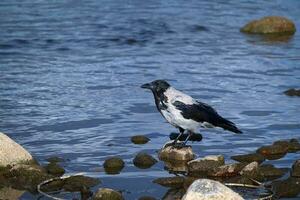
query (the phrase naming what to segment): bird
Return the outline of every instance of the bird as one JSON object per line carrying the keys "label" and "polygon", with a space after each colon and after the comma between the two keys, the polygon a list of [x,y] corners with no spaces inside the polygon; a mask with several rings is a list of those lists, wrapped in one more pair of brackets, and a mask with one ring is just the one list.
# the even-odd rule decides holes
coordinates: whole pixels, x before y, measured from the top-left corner
{"label": "bird", "polygon": [[[169,123],[179,130],[180,133],[177,138],[173,141],[172,145],[186,146],[187,142],[192,135],[196,133],[199,128],[212,128],[219,127],[237,134],[241,134],[243,131],[239,130],[235,124],[227,119],[223,118],[214,108],[205,103],[201,102],[182,92],[176,89],[170,85],[167,81],[163,80],[155,80],[151,82],[141,85],[141,88],[147,89],[152,91],[157,109],[166,120]],[[183,143],[177,143],[178,139],[185,133],[183,132],[188,132],[188,136]]]}

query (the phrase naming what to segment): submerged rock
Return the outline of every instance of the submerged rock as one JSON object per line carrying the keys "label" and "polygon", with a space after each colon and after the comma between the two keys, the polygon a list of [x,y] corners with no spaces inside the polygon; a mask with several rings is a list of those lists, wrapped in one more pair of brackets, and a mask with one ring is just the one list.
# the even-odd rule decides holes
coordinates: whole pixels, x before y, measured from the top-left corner
{"label": "submerged rock", "polygon": [[62,158],[56,156],[52,156],[54,157],[51,157],[47,159],[46,160],[51,163],[57,163],[66,161]]}
{"label": "submerged rock", "polygon": [[100,180],[99,180],[95,178],[79,175],[77,176],[72,176],[66,179],[65,178],[63,189],[66,191],[74,192],[75,191],[81,191],[85,188],[89,188],[95,186],[100,183]]}
{"label": "submerged rock", "polygon": [[237,193],[233,191],[229,188],[219,182],[213,180],[205,179],[199,179],[193,182],[193,183],[188,189],[182,200],[242,200],[243,198]]}
{"label": "submerged rock", "polygon": [[51,162],[53,163],[49,163],[46,167],[45,165],[45,169],[47,170],[47,174],[48,173],[55,176],[62,176],[65,172],[65,170],[55,162]]}
{"label": "submerged rock", "polygon": [[144,169],[152,167],[156,162],[157,164],[157,160],[150,155],[149,154],[140,152],[141,153],[138,153],[135,157],[133,161],[134,165],[139,168]]}
{"label": "submerged rock", "polygon": [[121,193],[111,189],[107,188],[100,188],[94,195],[92,199],[95,200],[124,200],[124,198],[123,198]]}
{"label": "submerged rock", "polygon": [[145,144],[149,142],[151,140],[147,137],[142,135],[135,135],[137,136],[132,136],[131,138],[131,142],[135,144]]}
{"label": "submerged rock", "polygon": [[216,156],[207,156],[203,158],[199,158],[188,162],[188,171],[190,175],[200,175],[200,176],[204,175],[208,175],[208,173],[216,168],[221,166],[225,164],[224,157],[220,155]]}
{"label": "submerged rock", "polygon": [[255,161],[259,163],[262,163],[265,159],[261,154],[255,153],[250,153],[252,154],[239,155],[233,156],[230,158],[239,162],[241,162],[250,163]]}
{"label": "submerged rock", "polygon": [[[288,151],[288,146],[280,145],[275,145],[275,144],[273,145],[263,146],[258,149],[257,148],[257,153],[261,154],[262,155],[266,158],[270,160],[277,159],[283,157]],[[271,157],[274,155],[276,157]]]}
{"label": "submerged rock", "polygon": [[193,159],[194,159],[195,156],[193,152],[191,147],[189,146],[178,148],[172,146],[168,146],[164,145],[166,146],[164,147],[159,151],[158,155],[160,160],[167,161],[175,161],[173,160],[180,161],[189,161]]}
{"label": "submerged rock", "polygon": [[15,164],[24,163],[34,163],[34,160],[30,153],[27,151],[21,146],[14,141],[6,135],[5,134],[0,132],[0,166],[15,165]]}
{"label": "submerged rock", "polygon": [[268,16],[262,18],[258,20],[254,20],[245,25],[244,27],[240,29],[241,32],[257,34],[277,34],[292,35],[296,32],[296,28],[294,23],[290,20],[284,17],[276,16]]}
{"label": "submerged rock", "polygon": [[286,197],[296,197],[300,192],[300,179],[298,178],[288,177],[290,178],[288,178],[284,180],[278,180],[271,183],[273,193],[279,198]]}
{"label": "submerged rock", "polygon": [[114,157],[110,158],[106,160],[105,161],[103,165],[104,168],[106,173],[111,174],[116,174],[120,173],[120,172],[124,167],[125,163],[124,162],[121,158],[117,157]]}
{"label": "submerged rock", "polygon": [[292,88],[292,89],[287,90],[283,93],[289,96],[300,96],[300,89],[296,89]]}
{"label": "submerged rock", "polygon": [[185,180],[186,179],[182,176],[174,176],[176,177],[172,177],[158,178],[156,179],[152,182],[158,184],[165,187],[176,188],[182,188]]}
{"label": "submerged rock", "polygon": [[293,165],[292,167],[291,174],[292,177],[296,177],[300,178],[300,160],[296,160]]}
{"label": "submerged rock", "polygon": [[286,170],[284,169],[277,168],[270,164],[267,164],[259,166],[259,174],[264,177],[264,179],[268,180],[272,180],[283,176],[286,172]]}

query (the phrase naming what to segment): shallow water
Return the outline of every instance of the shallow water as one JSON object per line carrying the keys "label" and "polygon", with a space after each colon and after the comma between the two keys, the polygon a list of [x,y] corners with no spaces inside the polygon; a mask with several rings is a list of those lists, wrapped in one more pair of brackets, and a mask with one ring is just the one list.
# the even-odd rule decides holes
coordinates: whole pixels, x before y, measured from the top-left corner
{"label": "shallow water", "polygon": [[[224,154],[228,162],[231,155],[251,152],[261,145],[270,144],[276,139],[300,138],[299,108],[300,104],[299,98],[286,97],[282,92],[291,87],[299,87],[300,79],[300,44],[299,31],[292,37],[277,42],[258,36],[251,36],[240,33],[239,28],[250,20],[267,15],[280,15],[289,17],[300,28],[300,1],[295,0],[283,1],[217,1],[156,1],[141,1],[135,0],[125,1],[91,0],[81,4],[77,1],[48,1],[24,2],[7,0],[0,3],[0,118],[0,129],[25,147],[42,163],[50,156],[57,155],[68,160],[64,164],[68,173],[84,172],[88,175],[98,177],[102,180],[101,187],[109,187],[124,191],[125,199],[136,199],[144,194],[161,198],[168,190],[152,183],[154,177],[170,176],[163,168],[163,164],[159,163],[147,170],[141,170],[134,167],[132,163],[133,156],[140,151],[147,151],[156,157],[156,152],[168,139],[169,133],[176,130],[164,121],[155,108],[152,95],[138,87],[143,83],[156,79],[166,79],[177,88],[216,108],[220,114],[232,120],[243,130],[244,134],[236,135],[220,130],[200,130],[204,137],[202,142],[193,144],[194,151],[200,156],[212,154]],[[121,156],[127,164],[120,175],[107,175],[103,172],[96,172],[106,158],[115,155]],[[279,160],[270,162],[279,167],[290,167],[295,159],[300,157],[298,153],[288,155]],[[150,143],[140,146],[130,143],[130,136],[144,134],[151,139]],[[21,199],[34,199],[39,198],[26,192]]]}

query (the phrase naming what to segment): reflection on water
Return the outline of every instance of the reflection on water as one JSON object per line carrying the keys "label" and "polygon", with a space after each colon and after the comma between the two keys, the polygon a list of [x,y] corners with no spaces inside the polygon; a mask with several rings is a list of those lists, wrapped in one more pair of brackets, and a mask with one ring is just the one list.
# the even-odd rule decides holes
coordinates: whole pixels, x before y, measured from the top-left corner
{"label": "reflection on water", "polygon": [[[161,161],[149,169],[137,169],[132,164],[133,155],[142,150],[155,156],[157,151],[168,139],[168,134],[176,130],[164,121],[155,108],[151,94],[139,88],[141,84],[152,80],[165,78],[174,86],[215,107],[221,115],[232,120],[243,130],[244,134],[235,135],[219,130],[199,130],[203,136],[202,142],[193,142],[193,149],[200,156],[212,154],[224,154],[227,160],[234,154],[253,152],[259,146],[271,143],[275,140],[289,138],[299,138],[299,99],[285,96],[281,93],[290,87],[299,87],[300,68],[299,63],[299,47],[300,43],[298,31],[292,38],[276,38],[247,35],[240,33],[239,28],[250,20],[271,14],[282,15],[295,21],[296,27],[300,27],[299,20],[300,1],[265,1],[261,2],[245,1],[188,1],[127,1],[86,1],[85,3],[73,1],[41,1],[34,2],[2,1],[0,5],[0,66],[1,70],[0,89],[0,128],[34,154],[41,163],[54,154],[69,160],[66,164],[66,171],[71,172],[85,172],[89,175],[99,177],[103,182],[102,186],[129,191],[124,193],[126,198],[131,199],[144,195],[163,197],[167,190],[152,183],[153,178],[168,175]],[[127,164],[119,175],[108,175],[102,171],[96,173],[93,169],[101,166],[106,157],[120,155]],[[130,143],[130,135],[145,134],[152,140],[145,145],[139,146]],[[289,154],[274,163],[279,167],[290,167],[294,159],[299,158],[299,154]],[[22,198],[27,199],[33,196],[25,192]]]}

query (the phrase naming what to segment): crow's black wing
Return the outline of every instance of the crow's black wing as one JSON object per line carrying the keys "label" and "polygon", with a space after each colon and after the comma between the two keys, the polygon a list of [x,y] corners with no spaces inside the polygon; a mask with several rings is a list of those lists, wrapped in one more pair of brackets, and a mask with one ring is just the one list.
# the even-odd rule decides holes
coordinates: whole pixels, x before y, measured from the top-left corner
{"label": "crow's black wing", "polygon": [[175,101],[173,104],[177,109],[181,111],[182,116],[187,119],[191,119],[200,123],[207,122],[215,126],[222,127],[223,129],[231,131],[235,133],[242,133],[235,125],[234,123],[222,117],[210,106],[206,104],[199,102],[194,103],[196,104],[184,104],[183,102],[179,101]]}

